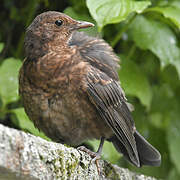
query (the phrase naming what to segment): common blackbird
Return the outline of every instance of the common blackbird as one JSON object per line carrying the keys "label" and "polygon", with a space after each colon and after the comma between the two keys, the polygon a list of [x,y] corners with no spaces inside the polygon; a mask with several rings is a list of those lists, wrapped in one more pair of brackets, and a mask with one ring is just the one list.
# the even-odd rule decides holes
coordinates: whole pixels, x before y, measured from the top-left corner
{"label": "common blackbird", "polygon": [[95,37],[91,37],[82,32],[77,32],[78,29],[91,27],[94,24],[87,22],[74,20],[70,17],[62,13],[53,11],[48,11],[37,16],[32,23],[27,29],[25,37],[25,49],[26,57],[20,71],[19,84],[19,91],[22,98],[25,110],[30,119],[34,122],[35,126],[41,130],[54,141],[71,145],[79,145],[83,142],[90,139],[101,139],[100,146],[97,155],[101,153],[102,147],[105,139],[112,142],[118,152],[122,153],[124,157],[137,167],[144,165],[159,166],[161,162],[161,154],[141,136],[136,129],[125,95],[120,85],[119,79],[116,70],[119,66],[119,60],[109,45],[103,40]]}

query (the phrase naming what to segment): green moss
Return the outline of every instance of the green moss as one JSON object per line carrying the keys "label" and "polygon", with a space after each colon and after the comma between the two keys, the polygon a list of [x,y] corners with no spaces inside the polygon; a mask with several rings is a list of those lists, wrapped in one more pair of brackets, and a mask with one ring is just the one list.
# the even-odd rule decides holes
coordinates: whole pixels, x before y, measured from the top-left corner
{"label": "green moss", "polygon": [[119,174],[117,174],[113,166],[109,163],[105,163],[104,168],[105,177],[108,178],[108,177],[115,180],[121,179],[120,178]]}
{"label": "green moss", "polygon": [[[59,158],[52,161],[52,164],[54,168],[54,173],[55,173],[57,178],[61,178],[62,179],[66,177],[71,177],[71,176],[75,171],[76,170],[78,165],[79,165],[79,160],[80,159],[76,158],[76,156],[72,153],[66,155],[70,158],[67,160],[65,160],[64,151],[63,153],[60,149],[58,152]],[[60,177],[59,175],[60,173]]]}
{"label": "green moss", "polygon": [[43,162],[44,158],[42,155],[41,155],[39,155],[41,161],[42,160]]}

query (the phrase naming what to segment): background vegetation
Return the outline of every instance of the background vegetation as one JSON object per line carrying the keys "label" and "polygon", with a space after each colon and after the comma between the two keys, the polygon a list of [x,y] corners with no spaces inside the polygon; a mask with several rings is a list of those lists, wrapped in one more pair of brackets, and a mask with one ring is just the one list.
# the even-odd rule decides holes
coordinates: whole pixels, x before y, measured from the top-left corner
{"label": "background vegetation", "polygon": [[[24,58],[23,51],[23,45],[25,29],[32,21],[35,16],[40,13],[49,10],[57,10],[65,13],[76,19],[85,20],[95,23],[97,27],[86,30],[89,34],[104,38],[114,49],[121,60],[121,68],[119,71],[119,76],[123,87],[129,100],[135,107],[133,114],[137,128],[162,154],[162,165],[159,167],[144,167],[140,169],[134,167],[122,159],[120,155],[115,151],[110,143],[106,143],[103,152],[103,158],[117,164],[135,171],[160,178],[172,180],[180,179],[180,80],[180,1],[178,0],[85,0],[52,0],[33,0],[29,1],[21,0],[2,0],[0,8],[0,22],[1,22],[0,35],[0,123],[13,127],[27,131],[45,138],[43,134],[38,131],[28,119],[23,110],[18,94],[18,72]],[[89,145],[96,148],[99,141],[90,141]]]}

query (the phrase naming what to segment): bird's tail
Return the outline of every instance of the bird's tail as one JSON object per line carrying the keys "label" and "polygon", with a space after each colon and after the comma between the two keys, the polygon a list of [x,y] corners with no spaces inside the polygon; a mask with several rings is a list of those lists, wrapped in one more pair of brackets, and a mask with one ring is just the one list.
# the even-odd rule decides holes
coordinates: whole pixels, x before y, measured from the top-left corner
{"label": "bird's tail", "polygon": [[[158,150],[155,149],[151,144],[147,142],[145,138],[136,131],[134,134],[135,139],[138,153],[139,158],[140,166],[144,165],[153,166],[160,166],[161,162],[161,156]],[[136,166],[137,166],[136,163],[132,162],[132,161],[129,157],[128,151],[126,150],[124,146],[116,136],[113,136],[111,139],[111,140],[117,151],[123,154],[126,159],[130,161],[130,162]]]}

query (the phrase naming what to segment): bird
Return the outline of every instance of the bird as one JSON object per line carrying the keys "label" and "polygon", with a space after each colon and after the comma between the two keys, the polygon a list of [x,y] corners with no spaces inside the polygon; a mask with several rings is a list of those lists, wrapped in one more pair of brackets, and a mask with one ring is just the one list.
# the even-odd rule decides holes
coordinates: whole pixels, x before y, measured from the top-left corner
{"label": "bird", "polygon": [[97,152],[94,152],[95,156],[100,158],[103,146],[105,140],[112,143],[117,151],[122,154],[126,160],[137,167],[145,165],[150,166],[160,166],[161,162],[161,155],[158,150],[149,143],[136,129],[135,123],[131,114],[131,109],[121,86],[117,71],[120,66],[119,59],[110,45],[100,38],[90,36],[83,32],[77,30],[91,27],[95,25],[89,22],[76,20],[63,13],[55,11],[49,11],[39,14],[26,29],[24,44],[25,54],[25,59],[19,73],[19,93],[21,97],[25,111],[36,127],[43,132],[54,141],[72,146],[80,146],[84,141],[95,139],[100,140],[100,144]]}

